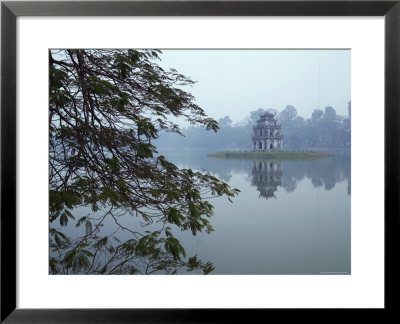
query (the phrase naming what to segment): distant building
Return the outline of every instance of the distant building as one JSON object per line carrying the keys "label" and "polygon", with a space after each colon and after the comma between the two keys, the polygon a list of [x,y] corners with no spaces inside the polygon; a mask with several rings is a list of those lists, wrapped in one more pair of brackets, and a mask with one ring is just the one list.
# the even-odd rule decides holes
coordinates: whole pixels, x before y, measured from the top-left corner
{"label": "distant building", "polygon": [[252,150],[259,151],[278,150],[282,150],[282,127],[274,117],[275,115],[267,112],[262,114],[257,122],[253,127],[252,146]]}

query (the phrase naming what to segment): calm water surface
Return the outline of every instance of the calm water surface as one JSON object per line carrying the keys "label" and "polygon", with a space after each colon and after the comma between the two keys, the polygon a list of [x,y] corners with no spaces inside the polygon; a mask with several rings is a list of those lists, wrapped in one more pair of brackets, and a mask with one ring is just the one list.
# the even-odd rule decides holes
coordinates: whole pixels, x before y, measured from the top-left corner
{"label": "calm water surface", "polygon": [[210,170],[232,187],[240,189],[241,193],[230,202],[225,198],[218,198],[209,201],[215,206],[214,215],[210,220],[216,232],[209,234],[199,234],[194,237],[189,233],[177,233],[188,255],[197,254],[203,261],[211,261],[216,269],[211,274],[350,274],[350,156],[342,153],[334,157],[309,161],[258,161],[234,159],[221,159],[209,157],[201,153],[171,153],[165,154],[168,159],[180,167],[202,170]]}
{"label": "calm water surface", "polygon": [[[211,274],[350,274],[350,155],[341,153],[334,157],[309,161],[260,161],[236,159],[223,159],[208,157],[206,153],[163,153],[168,159],[179,167],[210,171],[233,188],[240,189],[240,194],[232,199],[232,204],[225,196],[209,200],[214,206],[214,215],[210,220],[215,231],[210,234],[200,233],[195,236],[190,232],[174,231],[174,235],[180,240],[188,256],[196,255],[205,262],[211,261],[215,269]],[[76,228],[72,222],[63,231],[72,238],[79,238],[86,234],[84,226]],[[101,233],[105,235],[115,232],[115,223],[109,219],[104,221]],[[136,218],[128,216],[120,218],[119,222],[127,227],[140,226]],[[120,230],[114,234],[122,241],[131,239],[130,232]],[[91,212],[88,208],[75,209],[76,219]],[[193,274],[182,269],[179,274]],[[152,230],[152,225],[144,229]]]}

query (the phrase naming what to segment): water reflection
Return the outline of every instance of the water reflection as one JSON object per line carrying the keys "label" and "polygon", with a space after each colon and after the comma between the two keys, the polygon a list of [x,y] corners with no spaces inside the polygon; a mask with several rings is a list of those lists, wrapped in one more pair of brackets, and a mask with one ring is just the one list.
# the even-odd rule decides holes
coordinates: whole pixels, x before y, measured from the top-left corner
{"label": "water reflection", "polygon": [[281,162],[263,162],[259,161],[257,162],[253,162],[252,167],[252,177],[251,184],[257,187],[257,189],[260,193],[260,197],[267,199],[272,198],[276,198],[275,193],[281,185],[282,177]]}
{"label": "water reflection", "polygon": [[215,216],[211,219],[215,232],[198,240],[182,236],[182,240],[190,253],[201,255],[203,259],[211,261],[215,268],[213,274],[351,274],[350,245],[350,199],[351,189],[350,152],[335,152],[335,157],[310,160],[262,160],[228,159],[207,157],[207,153],[185,153],[166,155],[171,161],[180,167],[211,171],[219,178],[228,182],[230,186],[240,189],[242,193],[230,203],[219,199],[212,202],[215,207]]}
{"label": "water reflection", "polygon": [[324,187],[325,190],[332,190],[335,186],[337,182],[348,181],[348,188],[347,192],[350,196],[351,183],[350,185],[350,168],[349,166],[350,160],[347,161],[339,158],[334,158],[311,162],[279,161],[253,161],[251,169],[251,185],[256,187],[260,193],[260,197],[268,199],[271,198],[276,198],[275,193],[279,187],[283,187],[285,191],[289,193],[295,191],[297,187],[297,183],[308,177],[315,188]]}
{"label": "water reflection", "polygon": [[[185,248],[188,256],[197,255],[212,266],[212,274],[318,274],[330,272],[339,273],[350,273],[350,197],[351,189],[350,154],[342,153],[327,159],[293,161],[226,159],[207,157],[206,153],[195,152],[190,154],[174,152],[170,154],[164,154],[168,160],[182,168],[210,171],[234,188],[238,188],[242,192],[231,203],[224,199],[217,199],[209,201],[215,206],[214,215],[210,221],[216,231],[209,235],[201,234],[196,237],[186,232],[175,232],[176,236]],[[121,226],[116,226],[114,219],[97,220],[101,225],[101,229],[95,225],[95,214],[83,208],[76,211],[76,219],[86,216],[94,222],[93,228],[99,229],[99,235],[112,237],[102,248],[107,259],[94,250],[92,253],[98,255],[97,262],[93,264],[89,273],[100,273],[106,264],[112,273],[129,274],[134,268],[137,273],[152,273],[143,268],[145,254],[136,254],[127,260],[123,252],[110,261],[109,255],[121,250],[132,237],[132,233],[123,228],[131,228],[154,231],[159,224],[153,224],[142,228],[136,217],[129,215],[122,215],[116,219]],[[160,254],[150,260],[154,269],[169,267],[167,273],[190,274],[175,260],[167,260]],[[86,236],[85,227],[79,229],[71,222],[63,231],[74,241],[80,241]],[[50,251],[50,258],[59,257],[54,251]],[[125,266],[118,268],[119,263]],[[104,214],[104,210],[97,213]],[[71,248],[66,246],[65,251]]]}
{"label": "water reflection", "polygon": [[204,154],[194,153],[174,153],[167,157],[174,163],[182,167],[210,171],[216,174],[218,178],[229,183],[234,173],[244,173],[252,186],[257,187],[261,197],[268,199],[273,197],[280,186],[288,193],[294,192],[301,181],[305,179],[310,179],[314,188],[323,188],[328,191],[333,189],[337,183],[347,181],[347,195],[351,194],[350,152],[345,151],[343,152],[335,152],[335,157],[311,160],[260,160],[238,159],[231,159],[208,157]]}

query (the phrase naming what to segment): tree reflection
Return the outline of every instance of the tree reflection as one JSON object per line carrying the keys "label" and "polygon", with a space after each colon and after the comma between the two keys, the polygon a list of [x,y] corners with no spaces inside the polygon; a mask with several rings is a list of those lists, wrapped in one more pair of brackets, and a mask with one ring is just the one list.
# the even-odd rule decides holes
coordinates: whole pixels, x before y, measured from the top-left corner
{"label": "tree reflection", "polygon": [[351,195],[350,158],[341,156],[332,158],[309,161],[252,161],[251,172],[251,184],[256,187],[260,193],[260,197],[269,198],[276,198],[275,194],[280,186],[288,193],[293,192],[297,189],[297,184],[304,179],[310,179],[312,184],[315,188],[324,187],[325,190],[332,190],[335,186],[337,182],[347,181],[348,185],[347,194]]}
{"label": "tree reflection", "polygon": [[[234,173],[247,173],[252,186],[255,186],[260,193],[260,197],[268,199],[274,197],[279,187],[282,187],[287,193],[294,192],[297,188],[299,182],[305,179],[309,179],[315,188],[323,187],[326,190],[332,190],[338,182],[347,181],[347,193],[351,196],[350,152],[335,152],[335,157],[311,160],[286,160],[282,161],[274,160],[252,160],[228,158],[214,158],[202,159],[202,168],[210,171],[216,174],[220,179],[229,180]],[[195,161],[195,157],[191,157]]]}

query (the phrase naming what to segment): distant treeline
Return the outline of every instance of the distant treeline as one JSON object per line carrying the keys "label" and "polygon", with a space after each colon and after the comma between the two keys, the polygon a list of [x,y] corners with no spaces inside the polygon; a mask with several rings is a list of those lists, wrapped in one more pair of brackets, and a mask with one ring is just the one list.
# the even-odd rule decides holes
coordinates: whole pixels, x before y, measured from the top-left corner
{"label": "distant treeline", "polygon": [[251,138],[254,125],[261,114],[267,111],[275,113],[277,118],[282,125],[283,141],[283,145],[284,149],[328,148],[350,148],[351,120],[351,102],[349,102],[348,109],[348,117],[337,115],[333,107],[328,106],[323,110],[315,109],[310,118],[306,119],[298,115],[296,108],[290,105],[286,106],[283,110],[279,112],[274,109],[259,109],[255,111],[251,111],[249,116],[243,121],[233,125],[230,117],[226,116],[218,120],[220,128],[217,133],[212,132],[200,127],[189,127],[183,129],[184,137],[174,133],[161,132],[159,137],[154,144],[158,147],[165,149],[196,149],[219,150],[251,150]]}

